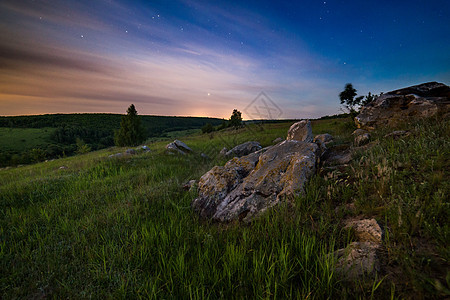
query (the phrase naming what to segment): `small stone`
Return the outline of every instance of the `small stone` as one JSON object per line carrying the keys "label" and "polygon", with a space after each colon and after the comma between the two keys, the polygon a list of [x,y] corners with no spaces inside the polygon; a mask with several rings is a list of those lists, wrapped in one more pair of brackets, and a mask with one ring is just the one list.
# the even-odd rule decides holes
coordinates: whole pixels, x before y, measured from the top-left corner
{"label": "small stone", "polygon": [[189,181],[183,185],[183,190],[188,191],[189,189],[189,191],[193,189],[196,184],[196,180],[191,180]]}
{"label": "small stone", "polygon": [[130,155],[135,155],[137,153],[136,150],[132,149],[127,149],[125,152],[125,154]]}
{"label": "small stone", "polygon": [[370,134],[368,133],[363,133],[365,134],[358,135],[355,137],[354,142],[355,146],[357,146],[357,147],[365,145],[365,144],[369,143],[370,139]]}
{"label": "small stone", "polygon": [[382,240],[382,231],[379,225],[376,220],[372,218],[373,219],[353,220],[347,221],[345,228],[354,228],[356,236],[360,242],[372,242],[377,244],[381,244]]}
{"label": "small stone", "polygon": [[335,252],[335,256],[337,257],[336,270],[338,274],[339,274],[348,280],[354,280],[359,278],[364,275],[369,276],[374,275],[375,271],[379,271],[379,260],[377,256],[377,248],[372,243],[366,242],[353,242],[344,249],[340,249]]}
{"label": "small stone", "polygon": [[170,154],[180,154],[185,155],[191,152],[193,152],[193,150],[184,143],[178,140],[175,140],[175,141],[166,145],[166,151]]}
{"label": "small stone", "polygon": [[226,154],[229,150],[225,147],[223,148],[222,149],[219,153],[220,155],[225,156],[226,156]]}

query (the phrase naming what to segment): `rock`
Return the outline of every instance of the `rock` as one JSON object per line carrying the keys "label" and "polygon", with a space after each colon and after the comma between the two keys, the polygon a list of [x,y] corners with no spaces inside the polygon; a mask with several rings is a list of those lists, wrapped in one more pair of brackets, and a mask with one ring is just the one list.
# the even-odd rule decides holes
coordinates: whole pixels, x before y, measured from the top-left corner
{"label": "rock", "polygon": [[405,136],[409,136],[410,134],[410,132],[401,130],[397,131],[394,131],[390,133],[385,135],[384,137],[386,138],[390,138],[391,137],[395,140],[399,139],[400,138]]}
{"label": "rock", "polygon": [[368,133],[368,131],[363,129],[355,129],[357,130],[353,131],[352,135],[357,136],[362,135],[366,133]]}
{"label": "rock", "polygon": [[324,153],[327,149],[327,145],[331,143],[333,140],[333,138],[331,134],[325,133],[326,134],[322,134],[315,136],[313,141],[320,147],[322,153]]}
{"label": "rock", "polygon": [[382,241],[382,231],[379,225],[376,220],[372,218],[373,219],[353,220],[347,221],[345,228],[353,228],[357,237],[358,241],[363,242],[371,242],[380,245]]}
{"label": "rock", "polygon": [[344,145],[339,145],[341,146],[334,146],[333,148],[329,149],[324,153],[323,154],[321,158],[325,166],[345,165],[349,163],[351,163],[350,162],[352,158],[352,152],[350,148],[348,146]]}
{"label": "rock", "polygon": [[220,155],[225,156],[227,155],[225,154],[229,151],[228,150],[225,146],[219,153]]}
{"label": "rock", "polygon": [[312,132],[311,123],[309,120],[303,120],[296,123],[295,123],[289,128],[286,140],[295,140],[308,142],[312,142],[313,140],[313,136]]}
{"label": "rock", "polygon": [[366,144],[370,141],[370,135],[369,133],[365,133],[360,135],[355,136],[354,143],[356,147],[362,146]]}
{"label": "rock", "polygon": [[302,191],[305,183],[315,171],[315,165],[319,152],[319,148],[316,144],[293,140],[283,142],[271,147],[263,149],[243,157],[230,160],[222,167],[217,166],[202,176],[199,182],[199,196],[192,203],[193,208],[204,218],[210,218],[216,221],[225,222],[236,220],[250,221],[281,201],[290,199]]}
{"label": "rock", "polygon": [[196,180],[191,180],[189,181],[183,185],[183,189],[186,191],[191,190],[195,187],[196,183]]}
{"label": "rock", "polygon": [[355,119],[358,128],[373,129],[380,126],[391,125],[413,118],[430,117],[439,113],[446,114],[450,113],[450,87],[442,83],[432,82],[422,84],[402,89],[389,92],[380,96],[375,100],[362,108],[359,115]]}
{"label": "rock", "polygon": [[170,154],[180,154],[184,155],[193,152],[193,150],[184,143],[178,140],[175,140],[175,141],[166,145],[166,151]]}
{"label": "rock", "polygon": [[109,155],[109,158],[118,158],[123,156],[123,153],[115,153],[117,154],[113,154]]}
{"label": "rock", "polygon": [[140,148],[146,152],[150,152],[151,151],[149,147],[145,145]]}
{"label": "rock", "polygon": [[280,137],[279,137],[275,139],[274,139],[272,143],[275,144],[277,144],[283,141],[284,141],[284,139]]}
{"label": "rock", "polygon": [[136,150],[132,149],[127,149],[125,152],[125,154],[130,155],[135,155],[137,153]]}
{"label": "rock", "polygon": [[315,143],[319,142],[324,143],[331,143],[333,140],[334,139],[333,136],[327,133],[323,134],[321,134],[314,137],[314,141]]}
{"label": "rock", "polygon": [[174,142],[173,142],[176,146],[177,148],[182,150],[184,152],[188,152],[186,153],[193,152],[193,150],[184,143],[182,141],[178,140],[174,140]]}
{"label": "rock", "polygon": [[261,145],[258,142],[254,141],[250,141],[245,143],[244,143],[237,146],[228,151],[225,155],[229,157],[234,156],[241,157],[249,154],[262,149]]}
{"label": "rock", "polygon": [[207,154],[203,153],[201,153],[200,156],[204,159],[210,159],[210,158]]}
{"label": "rock", "polygon": [[60,166],[59,169],[63,170],[64,169],[68,169],[68,167],[66,166]]}
{"label": "rock", "polygon": [[374,247],[372,243],[364,242],[354,242],[345,248],[337,250],[335,253],[337,259],[336,268],[337,274],[344,277],[345,279],[353,281],[364,275],[372,276],[375,272],[379,270],[379,260],[377,256],[377,247]]}
{"label": "rock", "polygon": [[336,270],[347,279],[354,280],[363,275],[372,275],[379,270],[379,260],[377,256],[377,250],[381,247],[382,239],[382,231],[379,225],[375,219],[366,219],[362,220],[348,220],[345,228],[354,228],[357,241],[352,243],[344,249],[340,249],[335,252],[337,259]]}

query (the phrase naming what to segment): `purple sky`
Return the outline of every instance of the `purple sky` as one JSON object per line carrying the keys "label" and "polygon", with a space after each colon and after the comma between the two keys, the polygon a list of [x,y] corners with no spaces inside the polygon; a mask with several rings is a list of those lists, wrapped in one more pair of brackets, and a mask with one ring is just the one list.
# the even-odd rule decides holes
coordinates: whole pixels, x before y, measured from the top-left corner
{"label": "purple sky", "polygon": [[388,91],[428,81],[450,82],[450,1],[188,1],[129,1],[107,0],[80,1],[52,0],[1,0],[0,8],[0,115],[89,112],[124,113],[132,102],[140,114],[221,117],[228,118],[234,108],[242,110],[246,119],[253,117],[244,110],[263,90],[279,110],[275,118],[312,118],[339,112],[339,93],[347,82],[351,82],[361,95]]}

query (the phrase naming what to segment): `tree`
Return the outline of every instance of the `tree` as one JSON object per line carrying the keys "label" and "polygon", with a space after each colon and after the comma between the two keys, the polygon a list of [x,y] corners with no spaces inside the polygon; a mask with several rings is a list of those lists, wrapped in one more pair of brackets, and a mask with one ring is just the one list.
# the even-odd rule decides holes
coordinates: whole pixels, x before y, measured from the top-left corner
{"label": "tree", "polygon": [[234,109],[230,118],[229,122],[229,126],[232,126],[236,128],[242,126],[242,113],[236,109]]}
{"label": "tree", "polygon": [[77,137],[76,139],[77,151],[75,151],[79,154],[83,154],[87,153],[91,151],[91,148],[81,139]]}
{"label": "tree", "polygon": [[131,104],[127,111],[127,115],[123,116],[121,120],[120,129],[115,132],[115,144],[118,146],[137,146],[145,140],[146,136],[145,128],[143,126],[140,118],[137,114],[134,104]]}
{"label": "tree", "polygon": [[214,126],[210,123],[205,124],[201,129],[203,134],[204,133],[209,133],[214,131]]}
{"label": "tree", "polygon": [[347,109],[352,117],[356,117],[356,112],[355,107],[356,107],[361,104],[361,100],[365,97],[361,96],[355,98],[357,90],[353,87],[351,83],[347,83],[344,90],[339,95],[340,100],[342,105]]}
{"label": "tree", "polygon": [[377,98],[383,94],[384,93],[379,94],[381,95],[371,94],[371,92],[369,92],[368,95],[366,95],[364,99],[361,103],[362,106],[365,106],[377,99]]}

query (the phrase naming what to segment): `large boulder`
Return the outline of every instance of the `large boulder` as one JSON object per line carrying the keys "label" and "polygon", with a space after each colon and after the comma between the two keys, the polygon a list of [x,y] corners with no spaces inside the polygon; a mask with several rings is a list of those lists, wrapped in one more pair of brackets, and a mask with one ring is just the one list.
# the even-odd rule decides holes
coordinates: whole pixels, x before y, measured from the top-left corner
{"label": "large boulder", "polygon": [[290,199],[302,191],[305,183],[315,171],[316,161],[319,155],[319,148],[316,144],[293,140],[289,140],[240,158],[234,158],[221,167],[217,166],[202,176],[199,182],[199,197],[193,201],[192,206],[202,217],[212,219],[216,221],[225,222],[236,220],[250,221],[283,200]]}
{"label": "large boulder", "polygon": [[356,125],[360,128],[368,129],[370,130],[380,126],[391,125],[413,118],[428,117],[435,115],[438,113],[448,114],[450,111],[450,87],[442,83],[432,82],[422,84],[398,90],[393,91],[383,94],[374,101],[363,107],[360,113],[355,119]]}
{"label": "large boulder", "polygon": [[303,120],[296,123],[295,123],[289,128],[286,140],[291,140],[304,141],[309,143],[313,141],[313,137],[311,124],[310,120]]}
{"label": "large boulder", "polygon": [[257,151],[262,149],[262,148],[259,142],[254,141],[251,141],[238,145],[230,150],[224,155],[229,156],[234,156],[241,157]]}
{"label": "large boulder", "polygon": [[178,140],[174,140],[174,142],[170,143],[167,145],[166,146],[166,151],[170,154],[176,154],[176,153],[184,155],[190,153],[194,151],[184,143],[183,142]]}

